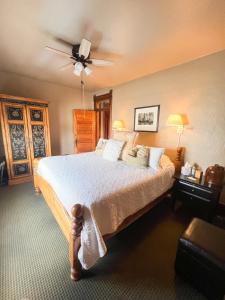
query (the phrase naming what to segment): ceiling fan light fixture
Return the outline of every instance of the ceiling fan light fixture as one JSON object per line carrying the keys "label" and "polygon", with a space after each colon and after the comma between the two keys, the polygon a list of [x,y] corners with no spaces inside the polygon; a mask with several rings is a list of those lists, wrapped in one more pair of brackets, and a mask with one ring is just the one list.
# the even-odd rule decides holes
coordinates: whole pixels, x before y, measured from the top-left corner
{"label": "ceiling fan light fixture", "polygon": [[[111,61],[100,59],[92,58],[91,55],[91,45],[92,45],[90,41],[85,39],[82,39],[80,44],[73,44],[75,45],[68,43],[72,46],[71,53],[71,54],[65,52],[48,46],[44,47],[48,50],[56,53],[57,54],[64,56],[68,58],[73,61],[71,63],[67,64],[60,69],[64,70],[68,68],[67,67],[74,65],[74,69],[73,72],[76,76],[80,77],[82,77],[84,72],[86,76],[88,76],[92,73],[92,69],[87,66],[90,64],[100,67],[109,66],[113,65],[113,62]],[[58,39],[61,41],[66,42],[60,39]]]}
{"label": "ceiling fan light fixture", "polygon": [[86,66],[84,69],[85,74],[88,76],[92,73],[92,70],[88,67]]}
{"label": "ceiling fan light fixture", "polygon": [[77,62],[75,65],[73,73],[77,76],[81,76],[80,75],[83,69],[83,66],[81,62]]}

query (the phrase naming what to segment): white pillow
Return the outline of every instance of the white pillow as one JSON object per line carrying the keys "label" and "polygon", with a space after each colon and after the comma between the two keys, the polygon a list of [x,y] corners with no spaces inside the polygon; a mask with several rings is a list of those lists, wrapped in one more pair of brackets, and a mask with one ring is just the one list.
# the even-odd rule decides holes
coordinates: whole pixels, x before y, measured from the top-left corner
{"label": "white pillow", "polygon": [[110,138],[107,142],[105,147],[103,151],[103,158],[112,161],[117,161],[119,158],[125,142],[124,141],[120,141],[111,139]]}
{"label": "white pillow", "polygon": [[95,151],[96,154],[98,154],[102,155],[104,149],[108,140],[106,139],[100,138],[97,144]]}
{"label": "white pillow", "polygon": [[99,140],[97,144],[96,148],[101,148],[106,144],[108,140],[107,139],[99,138]]}
{"label": "white pillow", "polygon": [[152,147],[150,148],[149,165],[150,167],[156,170],[160,168],[160,165],[159,164],[162,154],[164,154],[165,149],[164,148]]}

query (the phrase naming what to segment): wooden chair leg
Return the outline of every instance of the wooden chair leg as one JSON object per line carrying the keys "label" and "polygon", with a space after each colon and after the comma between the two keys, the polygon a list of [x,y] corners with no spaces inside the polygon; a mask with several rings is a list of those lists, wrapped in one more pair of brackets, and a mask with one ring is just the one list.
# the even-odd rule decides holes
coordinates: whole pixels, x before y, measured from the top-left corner
{"label": "wooden chair leg", "polygon": [[81,272],[82,268],[78,258],[78,254],[81,244],[80,237],[81,231],[83,227],[83,210],[81,204],[77,204],[73,206],[72,211],[72,228],[70,238],[70,253],[71,273],[71,279],[75,281],[79,280],[81,277]]}

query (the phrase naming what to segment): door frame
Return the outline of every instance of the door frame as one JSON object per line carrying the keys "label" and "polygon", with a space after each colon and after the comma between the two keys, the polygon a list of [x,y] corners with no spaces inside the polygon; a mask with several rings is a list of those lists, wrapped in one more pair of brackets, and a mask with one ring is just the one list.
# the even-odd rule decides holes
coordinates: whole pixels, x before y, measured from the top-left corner
{"label": "door frame", "polygon": [[100,136],[98,119],[99,117],[99,112],[104,111],[104,109],[98,109],[97,106],[98,102],[103,102],[101,101],[109,100],[109,111],[110,115],[109,122],[109,137],[111,137],[112,131],[112,88],[109,92],[101,95],[94,95],[93,97],[94,105],[94,109],[96,112],[96,138],[97,142]]}

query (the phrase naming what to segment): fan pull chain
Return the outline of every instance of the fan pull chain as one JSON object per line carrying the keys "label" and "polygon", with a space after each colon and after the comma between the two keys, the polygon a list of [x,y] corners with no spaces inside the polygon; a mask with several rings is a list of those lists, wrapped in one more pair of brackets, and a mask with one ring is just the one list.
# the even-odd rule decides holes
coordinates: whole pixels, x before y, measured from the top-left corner
{"label": "fan pull chain", "polygon": [[85,109],[84,94],[84,84],[85,86],[83,79],[83,69],[81,72],[81,101],[84,112],[84,117],[85,115]]}

